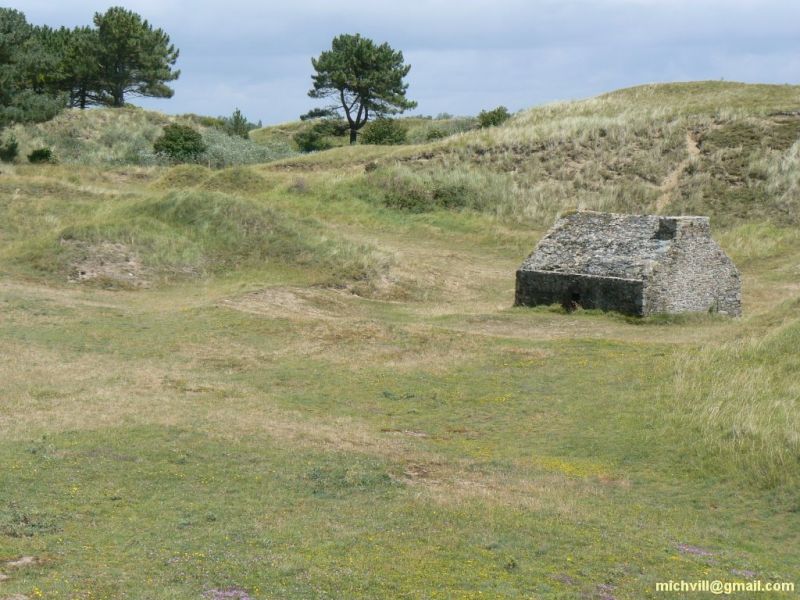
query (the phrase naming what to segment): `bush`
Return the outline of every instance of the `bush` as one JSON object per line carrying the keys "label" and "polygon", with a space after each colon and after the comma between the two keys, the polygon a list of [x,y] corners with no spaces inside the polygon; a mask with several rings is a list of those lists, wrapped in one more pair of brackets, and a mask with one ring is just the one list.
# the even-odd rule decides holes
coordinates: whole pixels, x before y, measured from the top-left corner
{"label": "bush", "polygon": [[30,162],[35,164],[53,162],[53,154],[51,148],[39,148],[32,151],[27,157]]}
{"label": "bush", "polygon": [[163,133],[155,142],[153,148],[156,153],[164,155],[175,161],[184,162],[190,162],[196,160],[202,153],[206,151],[207,147],[200,133],[191,127],[183,125],[173,124],[164,127]]}
{"label": "bush", "polygon": [[478,114],[478,119],[480,127],[483,128],[499,125],[508,120],[511,116],[508,110],[505,106],[500,106],[490,111],[483,110]]}
{"label": "bush", "polygon": [[378,119],[365,125],[361,133],[360,139],[362,144],[395,145],[406,143],[406,128],[396,120],[390,119]]}
{"label": "bush", "polygon": [[7,141],[0,146],[0,161],[12,163],[18,155],[19,149],[19,145],[15,137],[11,136]]}
{"label": "bush", "polygon": [[311,126],[310,128],[302,130],[295,134],[293,138],[301,151],[308,152],[325,150],[333,147],[334,143],[330,138],[342,136],[347,130],[347,125],[344,121],[331,119],[322,119]]}
{"label": "bush", "polygon": [[443,129],[435,128],[426,132],[425,139],[427,141],[432,141],[440,139],[447,137],[447,133]]}

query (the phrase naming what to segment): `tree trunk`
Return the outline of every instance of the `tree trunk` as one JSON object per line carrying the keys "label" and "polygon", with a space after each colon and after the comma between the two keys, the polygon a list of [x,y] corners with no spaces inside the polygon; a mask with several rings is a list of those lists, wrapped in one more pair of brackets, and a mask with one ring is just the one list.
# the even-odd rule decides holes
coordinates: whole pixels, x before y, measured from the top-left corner
{"label": "tree trunk", "polygon": [[354,127],[350,127],[350,142],[348,142],[352,145],[356,143],[357,139],[357,131]]}
{"label": "tree trunk", "polygon": [[112,107],[124,107],[124,89],[117,88],[112,91]]}

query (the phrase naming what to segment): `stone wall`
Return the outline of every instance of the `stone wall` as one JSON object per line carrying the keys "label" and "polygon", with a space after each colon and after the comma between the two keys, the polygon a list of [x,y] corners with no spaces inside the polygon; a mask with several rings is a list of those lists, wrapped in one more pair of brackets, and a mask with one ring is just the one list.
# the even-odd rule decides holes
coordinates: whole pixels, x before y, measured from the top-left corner
{"label": "stone wall", "polygon": [[615,310],[625,313],[637,315],[643,314],[643,281],[628,279],[546,271],[535,271],[519,269],[516,275],[515,305],[535,306],[542,305],[573,303],[587,309]]}
{"label": "stone wall", "polygon": [[678,222],[670,248],[654,267],[645,282],[643,314],[696,312],[718,312],[734,316],[741,315],[741,284],[738,270],[724,252],[710,236],[708,219],[689,222]]}

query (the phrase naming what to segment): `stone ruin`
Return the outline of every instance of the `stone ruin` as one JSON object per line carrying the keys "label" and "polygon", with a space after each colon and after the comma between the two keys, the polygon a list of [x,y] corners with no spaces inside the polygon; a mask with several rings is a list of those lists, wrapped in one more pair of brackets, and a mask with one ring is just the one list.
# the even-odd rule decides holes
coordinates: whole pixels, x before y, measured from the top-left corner
{"label": "stone ruin", "polygon": [[711,237],[708,217],[690,216],[629,215],[588,211],[575,211],[561,216],[516,273],[515,305],[533,306],[559,303],[569,309],[577,307],[616,311],[627,314],[644,316],[662,313],[715,312],[735,316],[741,315],[741,285],[739,272],[730,259]]}

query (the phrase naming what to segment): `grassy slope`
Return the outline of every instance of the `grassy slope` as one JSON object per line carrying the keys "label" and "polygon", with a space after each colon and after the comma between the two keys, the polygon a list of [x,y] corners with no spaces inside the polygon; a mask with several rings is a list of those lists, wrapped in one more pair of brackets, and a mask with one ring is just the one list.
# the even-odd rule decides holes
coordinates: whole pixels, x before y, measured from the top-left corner
{"label": "grassy slope", "polygon": [[[0,573],[0,595],[63,598],[188,598],[215,589],[243,588],[253,598],[498,597],[655,598],[655,581],[706,578],[798,581],[800,448],[796,352],[800,253],[796,228],[781,206],[794,206],[795,148],[784,141],[793,119],[769,114],[794,108],[798,88],[710,83],[638,88],[579,103],[532,109],[504,128],[467,134],[425,146],[340,149],[256,167],[217,172],[198,167],[130,169],[5,168],[0,195],[0,399]],[[555,309],[511,309],[514,270],[555,212],[574,206],[672,212],[702,209],[713,215],[718,237],[744,271],[745,317],[734,322],[707,316],[637,320],[589,312],[566,315]],[[67,284],[76,259],[66,237],[101,255],[102,243],[120,244],[141,263],[150,286],[128,290],[115,276]],[[22,555],[38,557],[39,564],[14,569],[5,563]],[[733,177],[756,167],[767,177]],[[411,197],[413,212],[392,207]],[[701,153],[690,153],[687,135]]]}

